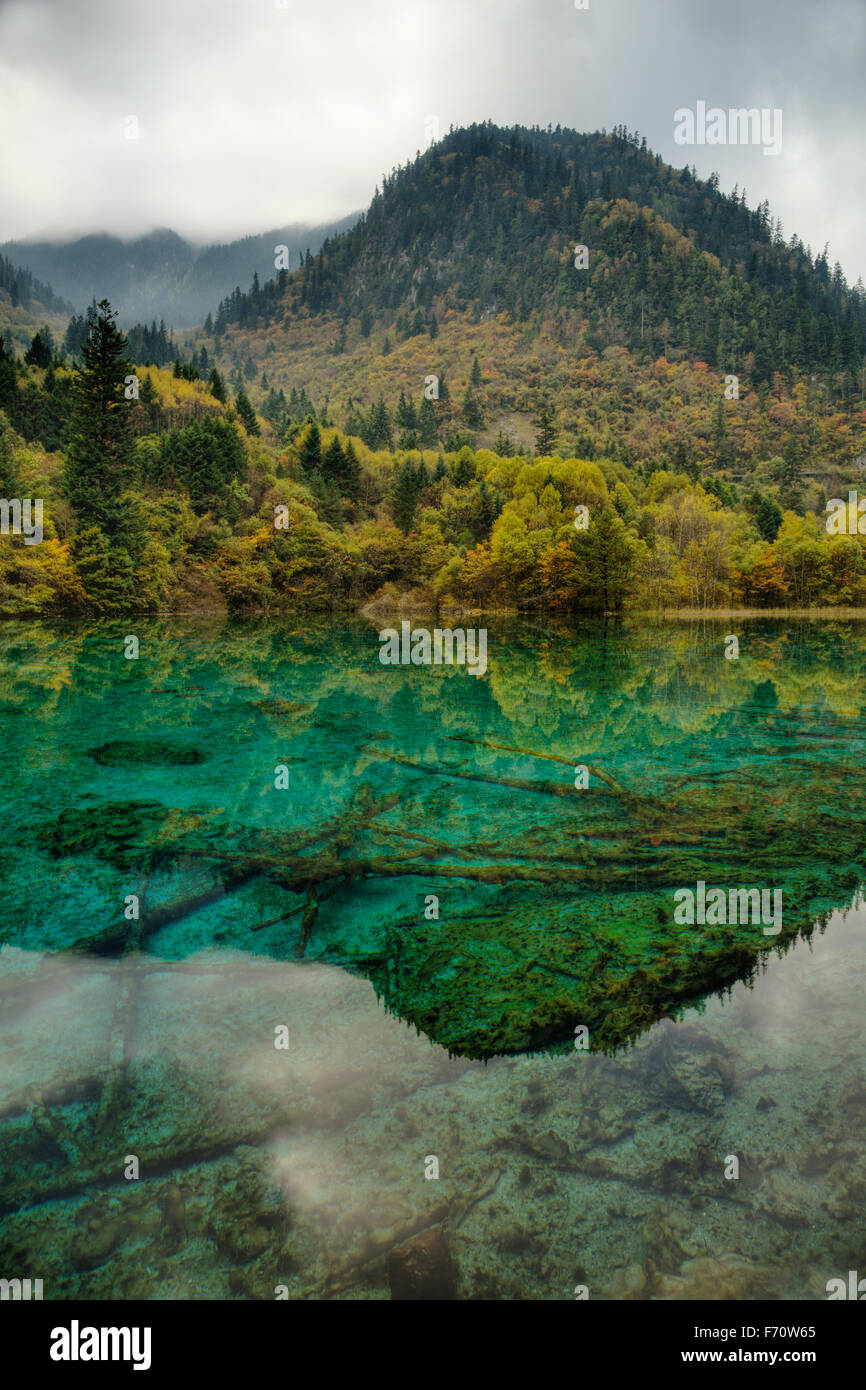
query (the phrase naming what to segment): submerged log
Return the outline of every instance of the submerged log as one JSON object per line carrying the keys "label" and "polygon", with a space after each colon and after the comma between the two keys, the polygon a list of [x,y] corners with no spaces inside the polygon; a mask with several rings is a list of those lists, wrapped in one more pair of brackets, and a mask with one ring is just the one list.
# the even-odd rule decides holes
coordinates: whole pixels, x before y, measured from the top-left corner
{"label": "submerged log", "polygon": [[604,782],[619,796],[633,797],[633,793],[619,784],[611,775],[589,763],[583,758],[578,756],[567,758],[563,756],[539,752],[519,747],[506,745],[486,740],[475,739],[468,736],[452,736],[450,740],[468,743],[501,751],[507,751],[544,760],[552,761],[572,767],[579,765],[586,767],[589,773]]}
{"label": "submerged log", "polygon": [[535,782],[523,779],[501,777],[490,774],[462,772],[455,768],[419,762],[397,753],[389,753],[379,750],[365,749],[366,756],[385,761],[390,761],[422,773],[509,787],[513,789],[560,797],[574,796],[574,789],[569,785],[547,782]]}

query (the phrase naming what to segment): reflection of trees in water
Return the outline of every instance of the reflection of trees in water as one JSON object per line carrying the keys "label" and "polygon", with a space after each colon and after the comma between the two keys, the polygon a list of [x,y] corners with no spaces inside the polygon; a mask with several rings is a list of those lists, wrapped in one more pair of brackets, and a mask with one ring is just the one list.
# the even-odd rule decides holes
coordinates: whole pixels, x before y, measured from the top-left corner
{"label": "reflection of trees in water", "polygon": [[[98,861],[140,884],[141,918],[128,922],[113,899],[73,945],[112,955],[160,945],[157,934],[230,897],[237,906],[227,938],[232,945],[282,956],[326,957],[370,977],[391,1008],[455,1051],[477,1056],[562,1043],[584,1022],[595,1046],[615,1048],[682,1003],[733,982],[835,905],[846,904],[865,877],[859,824],[864,778],[855,749],[866,644],[856,627],[759,624],[743,630],[739,662],[723,658],[725,625],[602,627],[508,624],[490,630],[490,677],[478,683],[456,668],[382,670],[373,628],[232,622],[183,625],[150,621],[82,627],[35,625],[4,666],[3,700],[35,717],[48,757],[92,722],[93,747],[106,743],[103,718],[132,701],[139,723],[121,731],[146,762],[177,762],[171,742],[206,759],[224,744],[300,750],[290,799],[262,803],[263,758],[239,757],[209,790],[210,805],[173,805],[173,779],[157,799],[100,797],[99,768],[85,753],[90,802],[81,797],[43,820],[36,836],[43,855],[77,864]],[[700,880],[726,887],[781,887],[784,895],[783,937],[771,941],[754,925],[693,929],[673,924],[673,890]],[[406,891],[421,905],[430,892],[443,899],[438,920],[406,909]],[[124,661],[122,638],[130,630],[141,637],[141,659]],[[576,791],[571,773],[578,762],[590,768],[589,787]],[[266,906],[257,917],[249,886],[261,885]]]}

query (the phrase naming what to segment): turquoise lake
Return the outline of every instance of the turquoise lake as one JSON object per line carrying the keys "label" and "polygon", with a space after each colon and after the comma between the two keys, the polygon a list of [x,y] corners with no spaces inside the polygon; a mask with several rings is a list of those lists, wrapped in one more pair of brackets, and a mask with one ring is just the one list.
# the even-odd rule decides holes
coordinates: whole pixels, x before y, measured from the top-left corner
{"label": "turquoise lake", "polygon": [[[747,620],[573,625],[500,619],[452,621],[487,626],[487,667],[382,665],[378,630],[388,621],[150,620],[3,624],[0,669],[0,1276],[42,1278],[45,1299],[446,1298],[471,1299],[825,1299],[827,1281],[866,1267],[864,839],[866,624],[854,622]],[[726,904],[687,921],[676,907],[687,892]],[[780,894],[777,921],[755,914],[761,891]]]}

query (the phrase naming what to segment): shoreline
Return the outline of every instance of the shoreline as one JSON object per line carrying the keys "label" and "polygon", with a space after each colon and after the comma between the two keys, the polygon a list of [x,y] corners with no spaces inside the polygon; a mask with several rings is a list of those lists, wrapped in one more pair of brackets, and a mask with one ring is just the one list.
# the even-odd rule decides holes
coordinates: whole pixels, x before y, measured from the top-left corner
{"label": "shoreline", "polygon": [[627,610],[619,614],[576,610],[566,612],[544,613],[513,608],[492,608],[446,607],[438,611],[432,607],[400,606],[372,612],[365,606],[358,608],[315,609],[295,608],[229,610],[223,606],[141,610],[131,609],[113,613],[59,612],[46,613],[0,612],[0,622],[78,622],[129,621],[134,619],[175,618],[227,619],[242,621],[253,618],[294,619],[305,617],[315,621],[343,618],[359,618],[374,624],[404,619],[419,621],[430,618],[446,623],[463,621],[468,618],[537,620],[540,616],[557,621],[625,621],[637,619],[649,621],[692,621],[752,619],[756,618],[837,621],[866,620],[866,607],[776,608],[726,608],[708,609],[684,608]]}
{"label": "shoreline", "polygon": [[837,620],[851,618],[866,619],[866,607],[777,608],[735,608],[701,609],[685,608],[661,610],[634,610],[625,615],[630,617],[695,619],[702,618],[754,618],[758,617],[779,618],[817,618]]}

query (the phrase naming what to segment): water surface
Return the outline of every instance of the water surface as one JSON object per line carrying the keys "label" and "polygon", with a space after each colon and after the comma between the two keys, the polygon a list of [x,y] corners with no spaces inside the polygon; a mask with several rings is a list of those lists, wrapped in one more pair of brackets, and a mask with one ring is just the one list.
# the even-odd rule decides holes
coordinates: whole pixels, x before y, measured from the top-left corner
{"label": "water surface", "polygon": [[[866,649],[862,624],[742,622],[739,661],[725,659],[726,623],[571,627],[489,622],[487,673],[479,678],[458,667],[382,667],[376,631],[367,624],[171,623],[3,626],[0,729],[5,817],[1,836],[2,1265],[45,1281],[46,1297],[233,1297],[405,1297],[412,1266],[399,1247],[421,1240],[436,1290],[463,1298],[650,1297],[823,1297],[826,1280],[866,1262],[862,1229],[862,1001],[866,972],[859,890],[863,881],[861,696]],[[676,923],[675,891],[698,884],[779,889],[785,906],[779,933],[758,923]],[[123,657],[129,634],[139,637],[138,660]]]}

